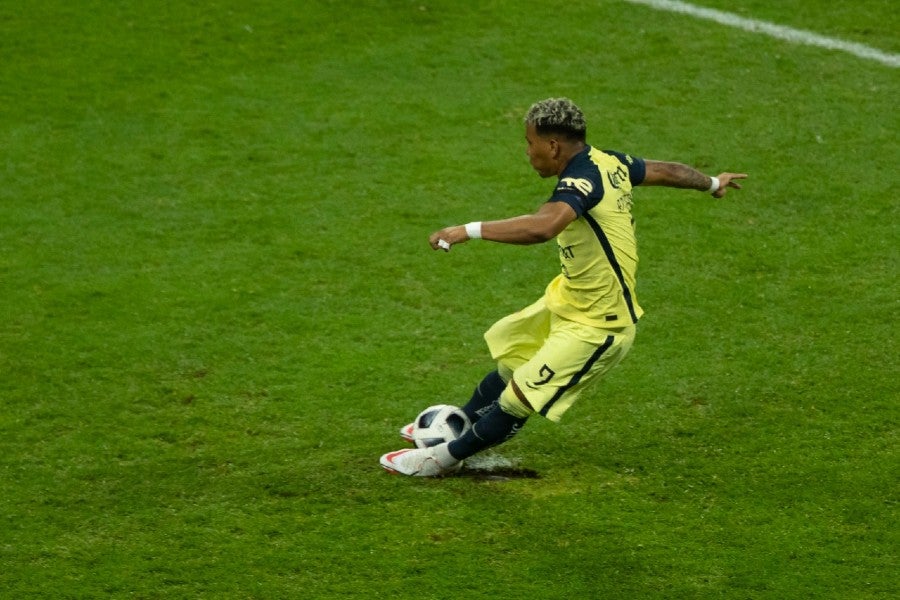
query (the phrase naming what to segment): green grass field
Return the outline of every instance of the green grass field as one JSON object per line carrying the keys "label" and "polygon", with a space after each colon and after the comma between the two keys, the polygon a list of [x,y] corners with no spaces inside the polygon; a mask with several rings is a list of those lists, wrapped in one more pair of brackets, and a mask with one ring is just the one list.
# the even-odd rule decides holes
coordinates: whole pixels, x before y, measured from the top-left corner
{"label": "green grass field", "polygon": [[[882,64],[613,0],[602,2],[431,1],[162,3],[39,0],[0,9],[0,598],[29,598],[511,598],[578,599],[685,598],[892,598],[898,596],[898,384],[898,189],[900,71]],[[538,474],[536,478],[427,480],[389,476],[377,466],[380,454],[403,446],[396,431],[428,403],[463,403],[491,363],[480,335],[494,320],[535,300],[558,268],[554,245],[519,247],[473,242],[446,254],[428,249],[427,235],[445,225],[531,213],[554,185],[534,175],[525,156],[522,116],[532,101],[565,94],[585,109],[592,144],[652,158],[685,162],[712,174],[728,169],[750,173],[744,189],[718,203],[702,193],[638,189],[635,208],[642,257],[638,291],[646,312],[630,357],[557,425],[538,419],[487,458]],[[900,53],[900,15],[891,1],[701,0],[706,5]]]}

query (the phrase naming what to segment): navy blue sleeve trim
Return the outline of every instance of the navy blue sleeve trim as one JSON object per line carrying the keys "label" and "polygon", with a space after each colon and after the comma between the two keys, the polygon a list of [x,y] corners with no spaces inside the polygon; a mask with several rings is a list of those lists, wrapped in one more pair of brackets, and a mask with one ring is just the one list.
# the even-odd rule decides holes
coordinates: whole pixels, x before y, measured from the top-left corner
{"label": "navy blue sleeve trim", "polygon": [[569,205],[574,210],[578,217],[582,216],[585,210],[584,199],[575,195],[567,196],[555,195],[549,199],[548,202],[563,202]]}

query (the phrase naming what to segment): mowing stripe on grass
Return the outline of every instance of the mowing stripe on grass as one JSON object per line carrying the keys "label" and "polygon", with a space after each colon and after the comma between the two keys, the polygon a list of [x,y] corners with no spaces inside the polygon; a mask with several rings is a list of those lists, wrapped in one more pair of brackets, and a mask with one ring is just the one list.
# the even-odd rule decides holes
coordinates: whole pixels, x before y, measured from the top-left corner
{"label": "mowing stripe on grass", "polygon": [[713,21],[717,23],[751,32],[761,33],[772,37],[790,42],[846,52],[867,60],[872,60],[891,67],[900,67],[900,55],[888,53],[862,44],[846,41],[755,19],[742,17],[735,14],[699,6],[675,0],[623,0],[630,3],[644,5],[655,9],[685,14],[697,18]]}

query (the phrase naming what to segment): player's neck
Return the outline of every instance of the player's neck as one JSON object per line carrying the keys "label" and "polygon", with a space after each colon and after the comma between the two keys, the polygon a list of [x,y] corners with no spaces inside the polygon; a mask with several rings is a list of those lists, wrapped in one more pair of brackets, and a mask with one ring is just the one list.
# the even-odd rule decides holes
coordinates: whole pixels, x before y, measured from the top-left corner
{"label": "player's neck", "polygon": [[572,159],[575,156],[584,150],[587,146],[586,142],[578,141],[573,142],[569,142],[560,145],[560,152],[557,159],[558,163],[557,176],[561,175]]}

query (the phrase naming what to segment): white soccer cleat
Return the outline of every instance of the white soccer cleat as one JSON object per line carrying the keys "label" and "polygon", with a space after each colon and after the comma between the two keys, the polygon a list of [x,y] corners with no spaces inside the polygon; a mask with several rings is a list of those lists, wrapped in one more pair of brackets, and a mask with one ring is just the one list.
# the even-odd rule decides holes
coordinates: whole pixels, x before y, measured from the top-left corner
{"label": "white soccer cleat", "polygon": [[392,473],[397,473],[410,476],[429,477],[438,477],[447,475],[458,471],[462,465],[461,461],[454,461],[447,464],[441,464],[437,457],[435,447],[418,449],[405,449],[385,454],[380,458],[380,464],[386,470]]}
{"label": "white soccer cleat", "polygon": [[415,442],[413,434],[415,423],[413,422],[405,426],[400,429],[400,436],[406,441],[412,444],[416,443]]}

